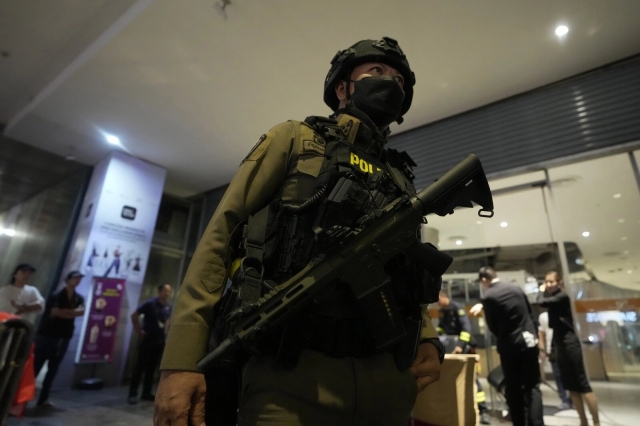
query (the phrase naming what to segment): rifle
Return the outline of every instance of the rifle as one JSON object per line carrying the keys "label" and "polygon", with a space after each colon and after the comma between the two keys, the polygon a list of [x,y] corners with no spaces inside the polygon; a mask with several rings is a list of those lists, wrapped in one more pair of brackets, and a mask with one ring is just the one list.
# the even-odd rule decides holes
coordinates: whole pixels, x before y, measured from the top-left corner
{"label": "rifle", "polygon": [[[213,350],[197,362],[198,370],[205,372],[231,353],[241,347],[258,353],[263,339],[311,303],[316,295],[338,280],[348,283],[355,297],[369,308],[364,312],[370,324],[375,323],[378,333],[373,336],[379,350],[387,348],[404,338],[403,324],[386,285],[381,278],[386,276],[385,265],[399,253],[416,246],[416,231],[426,215],[434,213],[443,216],[453,213],[455,207],[473,207],[474,202],[482,207],[478,213],[482,217],[493,217],[493,201],[487,180],[479,160],[475,155],[471,154],[436,181],[412,197],[404,195],[396,199],[384,208],[373,211],[360,219],[356,228],[352,229],[313,230],[317,235],[336,240],[331,248],[308,263],[306,267],[288,280],[267,293],[250,309],[245,308],[236,315],[231,314],[232,333]],[[437,249],[432,252],[426,251],[427,258],[422,260],[431,263],[427,269],[435,276],[443,275],[451,262],[436,258]]]}

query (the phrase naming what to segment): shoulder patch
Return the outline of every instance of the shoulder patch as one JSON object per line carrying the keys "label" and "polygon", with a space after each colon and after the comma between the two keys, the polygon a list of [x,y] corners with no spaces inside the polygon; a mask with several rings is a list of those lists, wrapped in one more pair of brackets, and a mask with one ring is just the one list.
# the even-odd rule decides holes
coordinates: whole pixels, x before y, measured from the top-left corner
{"label": "shoulder patch", "polygon": [[458,310],[458,315],[460,316],[464,316],[466,315],[466,311],[465,310],[461,308],[461,309]]}
{"label": "shoulder patch", "polygon": [[247,161],[254,161],[258,159],[266,149],[268,142],[263,144],[267,138],[267,134],[263,134],[257,141],[255,145],[243,160],[241,164]]}
{"label": "shoulder patch", "polygon": [[324,156],[325,150],[325,142],[320,138],[315,134],[313,140],[303,140],[303,152],[314,152]]}

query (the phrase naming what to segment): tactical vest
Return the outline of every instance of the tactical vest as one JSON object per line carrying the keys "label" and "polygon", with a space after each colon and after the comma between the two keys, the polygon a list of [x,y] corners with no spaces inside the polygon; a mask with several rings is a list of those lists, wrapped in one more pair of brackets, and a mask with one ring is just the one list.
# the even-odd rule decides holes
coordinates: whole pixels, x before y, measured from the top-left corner
{"label": "tactical vest", "polygon": [[[304,147],[311,146],[323,153],[322,165],[315,164],[316,178],[313,187],[313,195],[301,204],[295,205],[282,201],[271,205],[273,219],[269,224],[266,240],[268,244],[265,253],[265,274],[280,283],[298,272],[315,256],[326,251],[343,233],[357,226],[357,221],[372,210],[384,208],[389,202],[404,194],[414,195],[412,167],[416,166],[408,154],[389,149],[384,150],[379,158],[365,152],[345,139],[350,126],[339,127],[336,120],[319,117],[310,117],[299,128]],[[289,192],[300,194],[303,190],[284,184]],[[296,183],[308,188],[309,183],[295,179]],[[300,163],[310,162],[310,158],[300,158],[298,162],[298,170]],[[303,167],[308,173],[309,167]]]}
{"label": "tactical vest", "polygon": [[[347,233],[355,229],[363,216],[386,205],[403,194],[414,195],[412,167],[416,165],[407,154],[390,149],[383,150],[379,157],[371,155],[345,139],[350,126],[339,126],[336,120],[312,116],[298,126],[303,149],[282,187],[280,197],[251,217],[244,231],[241,245],[244,249],[240,280],[248,281],[240,285],[243,304],[249,304],[263,293],[299,272],[310,260],[327,251]],[[406,336],[402,326],[392,335],[376,336],[376,318],[365,318],[380,305],[379,292],[371,292],[371,298],[355,300],[348,285],[337,284],[315,300],[312,308],[296,321],[291,321],[271,343],[271,352],[275,351],[282,364],[295,364],[299,351],[305,348],[318,350],[330,356],[367,356],[380,349],[391,350]],[[404,318],[420,318],[420,308],[414,296],[416,291],[408,289],[410,280],[403,279],[398,282],[373,283],[386,289],[389,308]],[[395,268],[408,276],[403,260]],[[410,364],[414,347],[408,350]],[[261,263],[251,266],[250,261]]]}

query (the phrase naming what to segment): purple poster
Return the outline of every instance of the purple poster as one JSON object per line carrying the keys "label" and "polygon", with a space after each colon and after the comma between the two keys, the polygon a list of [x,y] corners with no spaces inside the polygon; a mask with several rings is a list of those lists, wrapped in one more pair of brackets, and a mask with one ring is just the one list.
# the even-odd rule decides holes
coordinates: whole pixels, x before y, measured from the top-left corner
{"label": "purple poster", "polygon": [[89,300],[89,312],[86,316],[83,326],[81,340],[82,344],[76,362],[81,363],[103,363],[112,361],[115,344],[122,299],[125,295],[125,279],[94,277],[92,290]]}

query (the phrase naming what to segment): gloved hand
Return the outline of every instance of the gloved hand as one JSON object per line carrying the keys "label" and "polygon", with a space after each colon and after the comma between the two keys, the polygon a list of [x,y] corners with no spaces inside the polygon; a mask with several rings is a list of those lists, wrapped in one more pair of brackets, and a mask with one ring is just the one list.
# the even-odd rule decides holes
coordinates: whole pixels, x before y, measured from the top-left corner
{"label": "gloved hand", "polygon": [[470,311],[471,316],[477,316],[482,312],[483,308],[483,307],[482,303],[478,303],[471,308]]}

